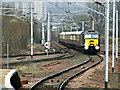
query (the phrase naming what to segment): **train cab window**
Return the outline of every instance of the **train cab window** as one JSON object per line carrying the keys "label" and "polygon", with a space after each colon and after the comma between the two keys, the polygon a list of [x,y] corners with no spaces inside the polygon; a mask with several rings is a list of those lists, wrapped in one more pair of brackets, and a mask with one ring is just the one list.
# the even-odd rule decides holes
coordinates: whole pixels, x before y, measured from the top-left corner
{"label": "train cab window", "polygon": [[86,39],[87,38],[91,38],[91,34],[85,34],[84,38]]}
{"label": "train cab window", "polygon": [[85,34],[84,38],[86,39],[95,38],[99,38],[99,35],[97,34]]}
{"label": "train cab window", "polygon": [[99,35],[97,34],[92,34],[92,38],[99,38]]}

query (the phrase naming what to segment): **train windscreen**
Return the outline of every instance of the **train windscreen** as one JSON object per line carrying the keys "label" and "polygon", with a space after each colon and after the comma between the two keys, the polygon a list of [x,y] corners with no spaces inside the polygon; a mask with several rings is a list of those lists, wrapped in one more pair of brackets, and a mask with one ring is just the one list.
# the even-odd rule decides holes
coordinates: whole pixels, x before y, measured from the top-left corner
{"label": "train windscreen", "polygon": [[86,39],[95,38],[99,38],[99,35],[97,34],[85,34],[84,38]]}
{"label": "train windscreen", "polygon": [[92,34],[92,38],[99,38],[99,35],[97,34]]}

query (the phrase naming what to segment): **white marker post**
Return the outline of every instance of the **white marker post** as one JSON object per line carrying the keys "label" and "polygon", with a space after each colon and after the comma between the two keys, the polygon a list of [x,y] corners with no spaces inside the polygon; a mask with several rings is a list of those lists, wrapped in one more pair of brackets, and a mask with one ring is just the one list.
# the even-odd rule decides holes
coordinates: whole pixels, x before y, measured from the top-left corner
{"label": "white marker post", "polygon": [[9,44],[7,44],[7,69],[9,69]]}

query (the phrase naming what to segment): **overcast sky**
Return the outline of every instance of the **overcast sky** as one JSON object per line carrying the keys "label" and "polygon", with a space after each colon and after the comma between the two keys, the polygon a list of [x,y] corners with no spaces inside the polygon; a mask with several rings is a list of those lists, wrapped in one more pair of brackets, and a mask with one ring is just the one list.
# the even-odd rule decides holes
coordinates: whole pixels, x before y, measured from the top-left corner
{"label": "overcast sky", "polygon": [[[71,11],[69,12],[75,11],[86,10],[86,8],[84,8],[77,4],[79,4],[79,3],[83,5],[87,6],[87,3],[83,2],[80,2],[76,4],[77,3],[72,2],[68,4],[68,2],[47,2],[47,11],[49,11],[53,13],[63,13],[63,14],[67,12],[65,11]],[[83,14],[87,14],[87,12],[83,11],[85,12],[81,12],[73,13],[74,15],[77,14],[75,15]]]}

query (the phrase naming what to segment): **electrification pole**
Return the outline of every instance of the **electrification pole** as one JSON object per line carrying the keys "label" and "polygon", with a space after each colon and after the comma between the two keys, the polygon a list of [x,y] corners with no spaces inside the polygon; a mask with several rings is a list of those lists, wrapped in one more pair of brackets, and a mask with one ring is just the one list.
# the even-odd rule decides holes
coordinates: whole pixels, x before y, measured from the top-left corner
{"label": "electrification pole", "polygon": [[106,11],[106,21],[105,34],[105,88],[108,88],[108,62],[109,56],[108,58],[109,53],[108,55],[109,49],[109,0],[107,0],[107,6],[106,4],[107,7],[105,11]]}
{"label": "electrification pole", "polygon": [[115,0],[113,0],[113,25],[112,38],[112,72],[114,72],[114,44],[115,32]]}
{"label": "electrification pole", "polygon": [[82,21],[82,31],[84,31],[84,21]]}
{"label": "electrification pole", "polygon": [[118,60],[118,10],[116,10],[116,60]]}
{"label": "electrification pole", "polygon": [[62,26],[62,33],[63,31],[64,27],[63,29],[63,23]]}
{"label": "electrification pole", "polygon": [[32,4],[33,4],[31,1],[31,58],[33,58],[33,8],[32,10],[33,6]]}
{"label": "electrification pole", "polygon": [[[2,69],[2,15],[0,15],[0,69]],[[2,8],[2,1],[0,1],[0,8]],[[0,10],[0,14],[2,14],[2,10]],[[2,80],[2,76],[0,79],[1,80]],[[1,84],[2,82],[3,81],[0,82]],[[0,89],[2,89],[1,87]]]}
{"label": "electrification pole", "polygon": [[50,12],[48,12],[48,16],[47,27],[47,41],[50,41]]}
{"label": "electrification pole", "polygon": [[92,22],[92,30],[94,30],[94,19]]}
{"label": "electrification pole", "polygon": [[42,25],[42,45],[44,45],[45,41],[45,31],[44,26],[45,28],[45,22],[43,20]]}
{"label": "electrification pole", "polygon": [[70,30],[72,33],[72,26],[70,26]]}

